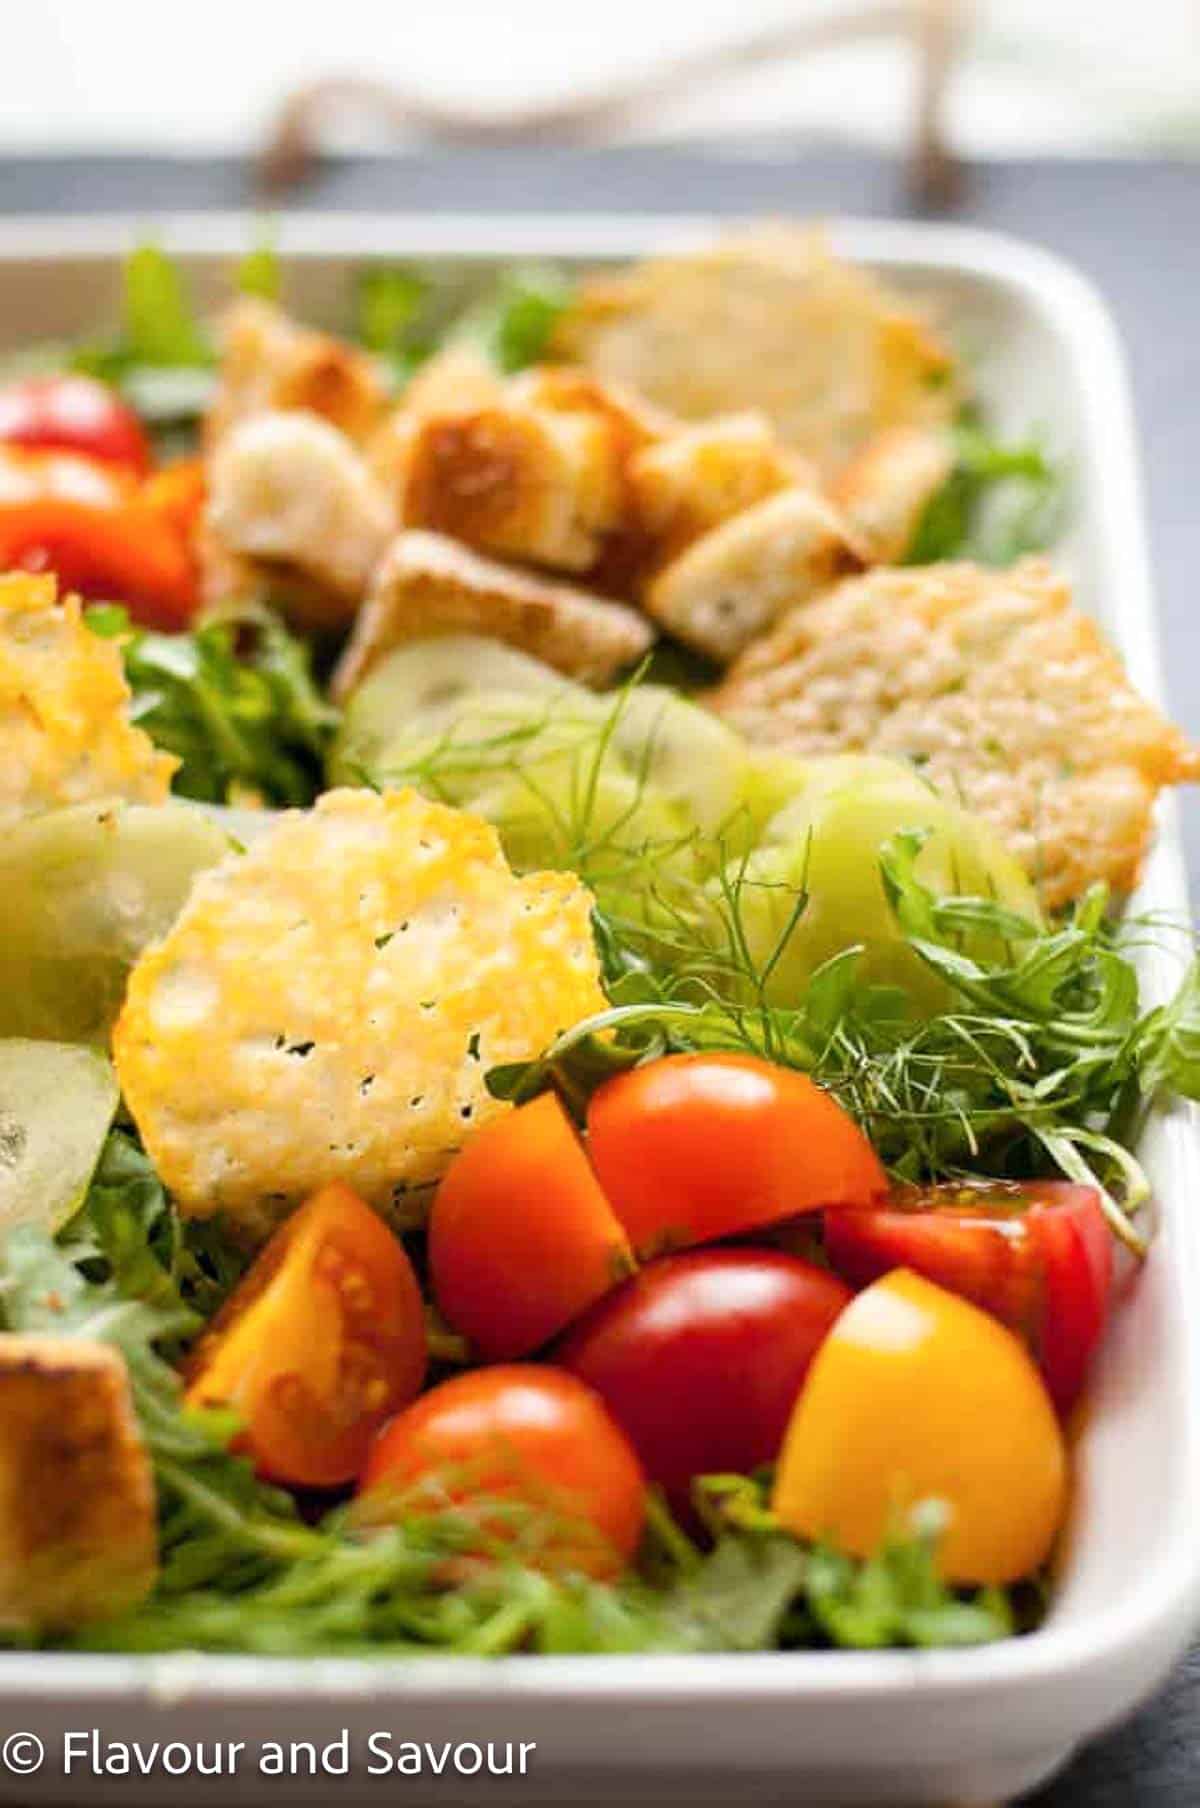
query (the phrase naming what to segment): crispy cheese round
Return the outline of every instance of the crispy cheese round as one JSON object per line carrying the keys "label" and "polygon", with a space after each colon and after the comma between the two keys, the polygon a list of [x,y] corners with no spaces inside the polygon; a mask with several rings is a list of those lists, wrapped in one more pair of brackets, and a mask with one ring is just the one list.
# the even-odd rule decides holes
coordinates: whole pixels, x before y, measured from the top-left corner
{"label": "crispy cheese round", "polygon": [[145,732],[130,722],[130,694],[117,645],[94,634],[84,622],[78,596],[58,600],[55,577],[15,573],[0,578],[0,828],[27,815],[100,798],[157,804],[166,798],[177,760],[157,750]]}
{"label": "crispy cheese round", "polygon": [[258,1241],[314,1188],[344,1180],[379,1210],[410,1222],[466,1136],[507,1107],[490,1097],[484,1081],[489,1067],[538,1054],[559,1032],[604,1006],[586,888],[569,874],[512,875],[489,824],[405,790],[386,794],[345,790],[328,793],[310,812],[288,812],[253,847],[202,876],[172,931],[138,961],[113,1038],[120,1085],[150,1154],[185,1215],[222,1214],[248,1242]]}

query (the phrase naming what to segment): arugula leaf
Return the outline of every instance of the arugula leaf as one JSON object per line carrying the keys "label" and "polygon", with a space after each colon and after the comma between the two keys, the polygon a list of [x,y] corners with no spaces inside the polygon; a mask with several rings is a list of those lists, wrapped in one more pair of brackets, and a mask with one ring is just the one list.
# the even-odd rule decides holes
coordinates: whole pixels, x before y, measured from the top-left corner
{"label": "arugula leaf", "polygon": [[271,805],[306,805],[323,789],[322,760],[339,718],[336,710],[320,693],[311,674],[310,651],[270,610],[258,605],[234,605],[210,615],[189,633],[163,634],[132,628],[124,611],[108,606],[88,610],[87,620],[95,632],[120,639],[127,678],[133,694],[132,716],[159,746],[177,755],[182,763],[173,783],[176,793],[206,802],[227,803],[249,795]]}
{"label": "arugula leaf", "polygon": [[469,310],[454,327],[450,336],[470,338],[481,346],[503,374],[513,374],[537,362],[545,355],[550,338],[570,299],[572,289],[562,274],[551,266],[536,264],[513,267],[501,276],[494,292]]}
{"label": "arugula leaf", "polygon": [[282,293],[282,267],[273,237],[266,236],[240,260],[235,277],[235,284],[239,293],[278,303]]}
{"label": "arugula leaf", "polygon": [[937,1503],[927,1503],[914,1514],[914,1527],[906,1538],[892,1532],[876,1555],[861,1564],[828,1547],[818,1548],[809,1559],[805,1582],[805,1604],[816,1626],[836,1645],[870,1649],[902,1645],[928,1648],[975,1645],[1010,1636],[1014,1630],[1013,1609],[1005,1592],[991,1587],[966,1597],[949,1590],[938,1576],[935,1558],[945,1519]]}
{"label": "arugula leaf", "polygon": [[429,302],[430,289],[425,277],[405,266],[379,265],[363,270],[357,281],[355,327],[357,337],[367,349],[390,364],[399,380],[406,381],[434,349],[434,342],[421,325]]}
{"label": "arugula leaf", "polygon": [[1056,538],[1064,502],[1064,475],[1036,440],[1008,443],[991,435],[974,412],[966,414],[954,430],[956,461],[948,477],[926,506],[902,563],[921,565],[949,559],[973,559],[995,566],[1009,565],[1025,553],[1045,549]]}
{"label": "arugula leaf", "polygon": [[178,267],[158,245],[147,241],[134,249],[124,261],[120,328],[113,339],[77,348],[72,367],[118,383],[140,367],[179,369],[212,365],[213,346],[196,318]]}
{"label": "arugula leaf", "polygon": [[190,449],[190,433],[208,405],[215,382],[215,355],[211,340],[196,316],[179,269],[161,248],[149,241],[135,248],[124,262],[120,326],[112,337],[76,346],[70,357],[69,366],[114,385],[155,434],[156,449],[163,458]]}

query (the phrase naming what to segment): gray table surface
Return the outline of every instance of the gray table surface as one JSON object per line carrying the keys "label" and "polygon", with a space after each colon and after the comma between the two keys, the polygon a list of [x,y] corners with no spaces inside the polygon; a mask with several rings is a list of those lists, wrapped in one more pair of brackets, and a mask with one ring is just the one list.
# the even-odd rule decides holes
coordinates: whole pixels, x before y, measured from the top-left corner
{"label": "gray table surface", "polygon": [[[976,167],[953,217],[1023,236],[1073,260],[1097,282],[1113,309],[1130,355],[1141,423],[1169,696],[1175,717],[1200,737],[1200,603],[1192,560],[1200,561],[1200,337],[1194,324],[1200,287],[1200,164],[1157,160],[1092,162],[1011,160]],[[297,199],[299,208],[454,211],[523,210],[912,215],[901,174],[888,161],[773,139],[734,151],[694,145],[594,150],[555,148],[420,153],[400,160],[350,159],[328,164]],[[0,159],[0,213],[129,211],[149,219],[157,212],[257,205],[258,199],[239,160],[99,156]],[[1200,1802],[1200,1646],[1154,1702],[1080,1756],[1062,1777],[1027,1803],[1027,1808],[1171,1808]],[[1184,799],[1184,826],[1193,896],[1200,896],[1200,800]]]}

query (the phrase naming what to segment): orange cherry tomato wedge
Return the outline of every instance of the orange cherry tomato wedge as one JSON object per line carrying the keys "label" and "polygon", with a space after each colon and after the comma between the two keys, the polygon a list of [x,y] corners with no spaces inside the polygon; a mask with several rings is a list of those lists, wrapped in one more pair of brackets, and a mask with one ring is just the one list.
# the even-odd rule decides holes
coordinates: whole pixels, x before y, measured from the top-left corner
{"label": "orange cherry tomato wedge", "polygon": [[1033,1574],[1047,1558],[1065,1510],[1068,1462],[1058,1418],[1038,1373],[1022,1343],[993,1317],[919,1276],[901,1269],[859,1294],[840,1316],[813,1362],[791,1420],[777,1469],[772,1505],[781,1522],[803,1538],[832,1539],[839,1548],[864,1558],[876,1550],[899,1514],[925,1500],[939,1500],[949,1511],[949,1524],[937,1556],[945,1579],[960,1584],[1007,1584]]}
{"label": "orange cherry tomato wedge", "polygon": [[474,1136],[451,1165],[438,1189],[429,1224],[429,1265],[436,1302],[446,1319],[488,1360],[508,1360],[534,1352],[632,1271],[634,1262],[626,1235],[601,1190],[577,1135],[556,1095],[547,1093],[493,1121]]}
{"label": "orange cherry tomato wedge", "polygon": [[735,1235],[823,1207],[868,1204],[886,1194],[887,1178],[867,1139],[834,1099],[801,1073],[749,1056],[733,1054],[686,1054],[653,1061],[610,1080],[594,1094],[588,1112],[588,1144],[599,1180],[639,1257]]}
{"label": "orange cherry tomato wedge", "polygon": [[334,1487],[357,1477],[378,1426],[417,1395],[424,1379],[427,1351],[423,1304],[417,1280],[401,1243],[360,1198],[337,1182],[315,1193],[272,1237],[202,1339],[188,1366],[188,1405],[234,1407],[244,1423],[235,1445],[251,1457],[259,1473],[273,1481],[300,1487]]}
{"label": "orange cherry tomato wedge", "polygon": [[1112,1239],[1095,1188],[1062,1181],[984,1182],[898,1188],[882,1209],[829,1212],[825,1221],[825,1242],[831,1265],[855,1286],[864,1286],[895,1267],[907,1267],[992,1313],[1029,1344],[1059,1411],[1065,1414],[1080,1395],[1094,1351],[1102,1338],[1109,1311],[1113,1268]]}
{"label": "orange cherry tomato wedge", "polygon": [[107,384],[81,374],[32,375],[0,388],[0,442],[29,447],[69,449],[105,463],[125,467],[138,476],[145,474],[151,464],[148,439],[137,416]]}
{"label": "orange cherry tomato wedge", "polygon": [[194,540],[202,517],[207,495],[207,483],[204,460],[198,458],[188,458],[163,467],[147,478],[140,491],[141,499],[150,510],[166,520],[185,544],[190,545]]}
{"label": "orange cherry tomato wedge", "polygon": [[530,1365],[511,1365],[471,1371],[435,1387],[383,1430],[373,1447],[360,1483],[359,1523],[380,1524],[399,1511],[410,1515],[480,1502],[479,1525],[485,1544],[520,1543],[522,1559],[546,1570],[579,1572],[603,1580],[621,1573],[638,1547],[645,1518],[646,1484],[633,1449],[596,1394],[576,1378],[556,1369]]}

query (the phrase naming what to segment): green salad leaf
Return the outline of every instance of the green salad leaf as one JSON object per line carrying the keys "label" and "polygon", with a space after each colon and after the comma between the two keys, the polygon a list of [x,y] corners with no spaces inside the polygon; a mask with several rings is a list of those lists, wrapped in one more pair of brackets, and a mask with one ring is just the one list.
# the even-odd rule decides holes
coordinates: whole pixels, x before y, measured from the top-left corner
{"label": "green salad leaf", "polygon": [[312,678],[310,649],[264,606],[233,604],[208,616],[188,633],[164,634],[132,627],[124,610],[104,605],[88,610],[87,620],[95,632],[119,639],[133,699],[132,715],[159,746],[181,759],[173,790],[186,797],[220,804],[250,800],[281,806],[306,805],[323,789],[322,762],[339,716]]}
{"label": "green salad leaf", "polygon": [[1006,443],[989,430],[977,411],[970,411],[954,430],[956,459],[952,471],[924,509],[903,562],[908,565],[922,565],[950,559],[973,559],[994,566],[1009,565],[1024,554],[1045,549],[1053,542],[1061,522],[1065,490],[1064,473],[1036,438]]}
{"label": "green salad leaf", "polygon": [[479,343],[503,374],[514,374],[545,357],[553,331],[571,299],[571,288],[561,272],[548,264],[517,265],[503,273],[494,289],[455,323],[449,336],[469,338]]}
{"label": "green salad leaf", "polygon": [[120,321],[116,332],[106,338],[77,345],[70,357],[70,367],[113,384],[153,431],[161,456],[189,449],[192,430],[209,403],[215,381],[215,352],[210,336],[195,311],[179,266],[156,244],[146,241],[130,253],[123,263]]}
{"label": "green salad leaf", "polygon": [[239,293],[276,303],[281,299],[283,284],[282,264],[272,235],[264,235],[252,249],[240,260],[235,275],[235,285]]}
{"label": "green salad leaf", "polygon": [[406,381],[434,350],[434,340],[425,321],[430,303],[430,286],[426,279],[408,266],[374,265],[361,272],[357,280],[354,325],[355,334],[364,347],[386,363],[400,382]]}

